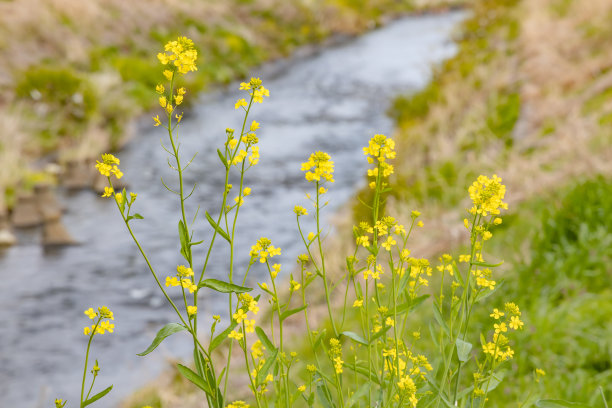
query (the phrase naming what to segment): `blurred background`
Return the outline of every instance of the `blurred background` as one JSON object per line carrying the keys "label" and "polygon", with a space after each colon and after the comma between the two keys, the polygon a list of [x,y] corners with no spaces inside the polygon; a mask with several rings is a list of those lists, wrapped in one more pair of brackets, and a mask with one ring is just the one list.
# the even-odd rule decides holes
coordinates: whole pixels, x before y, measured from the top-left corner
{"label": "blurred background", "polygon": [[[367,199],[361,148],[374,133],[390,134],[398,143],[398,159],[386,210],[408,220],[413,209],[421,210],[426,222],[413,251],[435,260],[443,252],[459,253],[466,242],[462,224],[468,186],[479,174],[499,174],[507,186],[510,211],[491,243],[490,253],[506,261],[498,278],[504,284],[490,302],[514,301],[522,308],[526,327],[515,342],[516,355],[502,384],[491,397],[492,406],[517,406],[535,396],[579,401],[603,408],[612,398],[612,60],[612,1],[608,0],[420,0],[182,0],[127,1],[0,0],[0,310],[0,406],[44,407],[58,397],[77,401],[86,339],[82,334],[85,308],[107,305],[115,312],[116,333],[95,338],[93,354],[101,364],[100,386],[116,384],[105,406],[188,406],[191,390],[175,380],[167,362],[190,357],[189,343],[176,335],[146,358],[137,357],[161,326],[173,319],[110,201],[98,197],[105,184],[92,169],[97,156],[111,150],[121,159],[125,185],[139,194],[138,212],[146,217],[135,228],[162,277],[181,262],[177,238],[177,203],[159,181],[175,182],[158,141],[165,135],[152,125],[161,68],[155,56],[165,43],[181,34],[193,39],[199,52],[198,71],[185,77],[186,112],[180,135],[185,158],[199,152],[186,180],[197,186],[187,211],[219,211],[216,193],[223,182],[215,151],[224,139],[225,127],[238,127],[241,115],[233,110],[239,80],[259,76],[272,96],[252,112],[260,124],[261,161],[246,178],[253,191],[244,207],[239,248],[244,266],[249,248],[263,234],[283,249],[282,261],[288,274],[300,249],[291,208],[304,202],[305,187],[299,167],[313,150],[329,151],[336,164],[336,181],[329,195],[328,218],[334,225],[329,240],[342,240],[351,230],[341,226],[361,218],[364,210],[357,199]],[[225,310],[223,299],[203,298],[204,320]],[[226,268],[224,249],[220,247],[210,274],[220,278]],[[195,230],[200,240],[209,238],[208,226],[201,216]],[[547,372],[530,395],[535,367]],[[262,271],[253,271],[251,285],[262,279]]]}

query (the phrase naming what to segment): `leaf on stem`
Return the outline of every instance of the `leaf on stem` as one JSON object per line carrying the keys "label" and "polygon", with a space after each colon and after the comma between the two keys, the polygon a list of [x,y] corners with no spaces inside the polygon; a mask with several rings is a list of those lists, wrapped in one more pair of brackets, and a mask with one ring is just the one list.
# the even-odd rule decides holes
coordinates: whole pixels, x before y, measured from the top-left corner
{"label": "leaf on stem", "polygon": [[208,384],[205,380],[192,370],[187,367],[177,363],[177,368],[180,373],[188,380],[201,389],[208,395],[212,396],[212,392]]}
{"label": "leaf on stem", "polygon": [[81,408],[82,408],[87,406],[100,399],[106,395],[112,390],[113,386],[112,385],[90,398],[83,402],[82,401]]}
{"label": "leaf on stem", "polygon": [[263,330],[258,325],[255,329],[257,336],[262,343],[267,349],[271,351],[275,351],[277,349],[269,339]]}
{"label": "leaf on stem", "polygon": [[221,235],[226,240],[231,243],[231,240],[227,233],[216,223],[207,211],[205,211],[205,215],[208,221],[215,231]]}
{"label": "leaf on stem", "polygon": [[344,336],[349,338],[355,341],[356,342],[367,346],[368,344],[368,342],[356,333],[349,331],[345,331],[339,334],[342,336]]}
{"label": "leaf on stem", "polygon": [[444,320],[441,312],[436,302],[435,301],[431,304],[433,304],[434,317],[437,322],[444,331],[446,335],[450,337],[450,332],[449,328],[447,324]]}
{"label": "leaf on stem", "polygon": [[259,386],[263,381],[266,377],[270,369],[275,362],[277,358],[278,354],[278,350],[275,350],[272,354],[266,361],[262,367],[257,373],[256,380],[256,386]]}
{"label": "leaf on stem", "polygon": [[180,331],[186,330],[186,327],[180,324],[176,323],[169,323],[159,330],[156,336],[150,346],[144,351],[136,355],[143,356],[148,354],[154,350],[163,340],[171,335]]}
{"label": "leaf on stem", "polygon": [[282,313],[280,317],[280,320],[283,321],[292,315],[297,313],[307,308],[308,305],[304,305],[302,306],[294,309],[288,310]]}
{"label": "leaf on stem", "polygon": [[221,149],[217,149],[217,152],[220,159],[226,169],[229,168],[228,163],[225,157],[220,150]]}
{"label": "leaf on stem", "polygon": [[233,322],[231,325],[213,339],[210,344],[209,349],[209,353],[211,352],[221,344],[228,336],[231,331],[237,326],[237,322]]}
{"label": "leaf on stem", "polygon": [[469,354],[472,348],[472,344],[468,342],[466,342],[458,338],[456,341],[456,345],[457,353],[459,361],[464,362],[468,361],[469,357],[470,357]]}
{"label": "leaf on stem", "polygon": [[219,280],[215,279],[206,279],[199,284],[198,287],[207,287],[212,289],[218,292],[225,293],[243,293],[248,292],[254,290],[251,288],[245,287],[233,284]]}

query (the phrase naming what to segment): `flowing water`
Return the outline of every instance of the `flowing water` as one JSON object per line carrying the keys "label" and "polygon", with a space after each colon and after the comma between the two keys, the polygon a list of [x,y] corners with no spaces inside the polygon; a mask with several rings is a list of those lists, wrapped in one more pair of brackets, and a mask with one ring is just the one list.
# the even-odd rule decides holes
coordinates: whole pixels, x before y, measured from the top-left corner
{"label": "flowing water", "polygon": [[[98,391],[112,382],[114,389],[100,406],[114,406],[118,401],[158,375],[171,358],[189,358],[191,342],[183,333],[173,336],[146,358],[135,355],[145,349],[161,326],[176,319],[157,288],[111,201],[89,191],[70,193],[58,191],[67,210],[63,220],[80,245],[47,251],[40,246],[39,231],[21,231],[20,244],[0,253],[0,407],[51,407],[56,396],[69,400],[69,407],[77,405],[86,339],[81,329],[89,323],[82,310],[107,304],[115,314],[116,333],[95,337],[92,356],[99,359],[102,370],[97,382]],[[363,183],[367,165],[361,150],[373,134],[392,132],[392,121],[384,114],[393,95],[421,89],[430,78],[431,66],[453,55],[455,47],[450,38],[453,27],[465,14],[456,12],[446,14],[404,18],[356,39],[323,50],[313,55],[275,63],[255,71],[272,95],[252,110],[252,118],[259,122],[261,162],[247,173],[246,185],[253,189],[241,210],[237,248],[237,277],[241,277],[250,247],[260,236],[267,236],[284,251],[279,259],[286,274],[294,267],[296,254],[302,252],[292,209],[297,203],[311,209],[305,195],[312,188],[304,179],[299,165],[315,150],[328,151],[336,165],[335,183],[330,186],[325,214],[333,214]],[[158,144],[164,133],[147,120],[139,126],[138,135],[119,155],[130,190],[139,193],[135,209],[146,218],[132,223],[141,242],[162,279],[183,263],[177,244],[178,201],[160,185],[160,177],[173,186],[177,177],[166,164],[167,155]],[[226,91],[203,94],[180,128],[181,150],[185,159],[199,152],[186,174],[186,183],[198,185],[187,206],[192,217],[199,205],[201,209],[195,223],[197,240],[210,238],[210,229],[202,212],[219,213],[219,188],[223,186],[223,169],[215,151],[225,140],[225,127],[240,128],[241,113],[232,106],[240,95],[235,84]],[[226,314],[226,299],[205,291],[200,304],[201,315]],[[221,279],[227,269],[227,244],[218,239],[215,247],[220,253],[211,260],[208,275]],[[248,285],[264,279],[264,270],[256,265],[249,276]],[[203,245],[195,249],[196,264],[201,266]],[[306,223],[306,232],[313,227]]]}

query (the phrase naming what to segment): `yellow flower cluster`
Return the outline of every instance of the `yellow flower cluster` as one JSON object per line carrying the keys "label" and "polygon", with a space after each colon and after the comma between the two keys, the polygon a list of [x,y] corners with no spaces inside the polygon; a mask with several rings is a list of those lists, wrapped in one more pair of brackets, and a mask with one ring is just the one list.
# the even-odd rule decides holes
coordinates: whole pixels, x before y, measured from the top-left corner
{"label": "yellow flower cluster", "polygon": [[416,407],[418,400],[416,397],[416,393],[417,389],[415,384],[411,377],[407,376],[403,376],[397,383],[399,389],[401,393],[408,398],[412,406]]}
{"label": "yellow flower cluster", "polygon": [[[185,74],[191,71],[196,71],[197,69],[196,63],[197,57],[197,51],[192,40],[186,37],[180,36],[177,40],[168,42],[164,48],[165,52],[157,55],[160,62],[164,65],[172,64],[180,74]],[[172,79],[171,75],[168,79]],[[165,73],[166,76],[169,75]]]}
{"label": "yellow flower cluster", "polygon": [[[260,78],[254,78],[252,77],[248,83],[242,82],[239,89],[242,90],[248,90],[252,91],[249,93],[253,98],[253,102],[258,103],[262,103],[264,97],[269,97],[269,90],[264,87]],[[240,106],[246,106],[246,100],[244,105],[241,102]],[[239,107],[237,105],[236,109]]]}
{"label": "yellow flower cluster", "polygon": [[468,191],[474,206],[469,210],[471,214],[479,214],[486,217],[489,214],[500,214],[500,209],[508,209],[507,203],[503,202],[506,190],[505,185],[501,184],[502,179],[496,175],[493,175],[491,179],[481,174],[474,183],[469,187]]}
{"label": "yellow flower cluster", "polygon": [[263,237],[258,240],[256,244],[251,247],[250,255],[253,259],[259,257],[261,263],[265,263],[267,261],[268,257],[271,258],[278,255],[281,255],[281,249],[273,246],[268,238]]}
{"label": "yellow flower cluster", "polygon": [[181,286],[186,289],[191,293],[198,290],[198,286],[193,282],[192,278],[194,275],[193,270],[183,265],[177,266],[177,272],[176,276],[170,277],[171,276],[166,277],[165,284],[166,288],[172,286],[172,287]]}
{"label": "yellow flower cluster", "polygon": [[95,166],[98,170],[103,176],[110,177],[112,173],[119,180],[123,175],[123,174],[118,167],[120,160],[111,154],[102,154],[102,162],[96,160],[97,164]]}
{"label": "yellow flower cluster", "polygon": [[[86,326],[83,331],[84,335],[88,335],[103,334],[107,331],[112,334],[114,330],[114,324],[111,323],[110,320],[114,320],[114,314],[107,306],[103,306],[99,307],[97,312],[90,308],[84,311],[84,314],[88,317],[93,320],[98,316],[98,321],[90,327]],[[110,319],[108,320],[101,320],[103,319]]]}
{"label": "yellow flower cluster", "polygon": [[[517,305],[508,301],[505,305],[503,312],[496,308],[493,311],[490,315],[496,322],[493,326],[494,330],[493,341],[482,344],[483,353],[493,356],[498,361],[503,361],[513,358],[514,352],[509,345],[509,339],[503,333],[508,332],[508,329],[517,330],[522,329],[524,324],[520,319],[521,313]],[[500,320],[505,317],[504,321]]]}
{"label": "yellow flower cluster", "polygon": [[328,153],[318,151],[318,152],[311,154],[308,160],[301,165],[301,171],[305,171],[305,177],[307,181],[321,181],[321,177],[325,181],[334,182],[333,176],[334,168],[334,163]]}
{"label": "yellow flower cluster", "polygon": [[[387,177],[393,174],[394,170],[393,166],[387,162],[387,159],[394,159],[396,156],[394,140],[381,134],[377,134],[370,139],[368,146],[363,148],[364,155],[368,156],[367,159],[369,163],[373,163],[376,158],[377,163],[377,167],[373,169],[368,169],[367,173],[369,177],[378,177],[380,171],[383,177]],[[369,186],[373,189],[376,187],[376,182],[372,181]]]}
{"label": "yellow flower cluster", "polygon": [[342,351],[341,344],[339,340],[335,338],[331,338],[329,342],[330,346],[329,353],[333,363],[336,374],[341,374],[343,371],[343,366],[344,362],[342,359]]}
{"label": "yellow flower cluster", "polygon": [[249,408],[250,406],[250,405],[240,400],[239,400],[232,402],[233,403],[227,405],[226,408]]}

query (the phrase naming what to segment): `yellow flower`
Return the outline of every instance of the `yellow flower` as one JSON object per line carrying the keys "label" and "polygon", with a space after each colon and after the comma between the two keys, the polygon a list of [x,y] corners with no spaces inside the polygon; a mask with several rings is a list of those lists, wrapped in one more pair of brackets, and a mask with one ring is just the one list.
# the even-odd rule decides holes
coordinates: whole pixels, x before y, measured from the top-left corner
{"label": "yellow flower", "polygon": [[244,337],[243,333],[232,330],[228,336],[230,338],[232,338],[239,341],[240,340]]}
{"label": "yellow flower", "polygon": [[480,214],[486,217],[489,213],[494,214],[499,214],[501,209],[506,209],[508,208],[507,204],[502,201],[504,198],[506,189],[505,185],[501,184],[502,179],[495,175],[493,175],[491,179],[481,174],[473,183],[468,190],[471,199],[474,205],[470,210],[470,213],[475,214]]}
{"label": "yellow flower", "polygon": [[181,95],[176,95],[174,99],[177,106],[181,104],[183,100],[183,96]]}
{"label": "yellow flower", "polygon": [[195,315],[197,312],[197,306],[187,306],[187,312],[189,316]]}
{"label": "yellow flower", "polygon": [[260,124],[254,120],[253,120],[250,126],[250,131],[253,132],[260,128]]}
{"label": "yellow flower", "polygon": [[94,308],[90,308],[84,311],[85,316],[86,315],[91,319],[93,320],[96,316],[97,318],[97,313],[92,309]]}
{"label": "yellow flower", "polygon": [[162,84],[158,84],[156,87],[156,92],[159,94],[163,94],[165,91],[165,89],[163,85]]}
{"label": "yellow flower", "polygon": [[251,352],[253,359],[257,359],[263,356],[263,350],[265,350],[265,348],[259,339],[251,346]]}
{"label": "yellow flower", "polygon": [[158,53],[158,58],[163,65],[168,65],[171,61],[180,74],[185,74],[191,71],[196,71],[197,67],[195,63],[197,59],[197,51],[195,48],[193,41],[186,37],[181,36],[174,41],[169,41],[164,48],[166,53]]}
{"label": "yellow flower", "polygon": [[248,320],[250,319],[245,319],[245,329],[246,333],[253,333],[255,330],[255,321],[254,319]]}
{"label": "yellow flower", "polygon": [[353,306],[354,307],[362,307],[363,303],[363,300],[362,299],[358,299],[354,301]]}
{"label": "yellow flower", "polygon": [[335,357],[333,361],[336,374],[339,374],[343,372],[343,364],[344,362],[340,356],[336,357]]}
{"label": "yellow flower", "polygon": [[270,273],[273,280],[274,279],[275,279],[280,271],[281,267],[281,265],[279,264],[274,264]]}
{"label": "yellow flower", "polygon": [[493,225],[498,225],[502,224],[502,218],[496,217],[493,222],[495,224]]}
{"label": "yellow flower", "polygon": [[165,96],[160,96],[159,99],[159,103],[162,108],[165,108],[167,105],[167,100]]}
{"label": "yellow flower", "polygon": [[232,315],[233,319],[236,320],[237,323],[241,323],[242,321],[242,320],[246,319],[247,315],[242,309],[238,309],[237,312]]}
{"label": "yellow flower", "polygon": [[331,159],[330,155],[321,151],[311,154],[308,160],[301,165],[301,171],[305,171],[305,177],[307,181],[321,181],[321,177],[325,181],[334,182],[333,176],[334,168],[334,163]]}
{"label": "yellow flower", "polygon": [[240,107],[244,107],[248,106],[248,105],[245,99],[240,99],[236,101],[235,105],[235,109],[239,109]]}
{"label": "yellow flower", "polygon": [[294,212],[297,216],[308,215],[308,214],[307,210],[304,207],[297,205],[294,208]]}
{"label": "yellow flower", "polygon": [[507,327],[505,323],[503,322],[499,324],[494,324],[495,332],[495,333],[506,332],[507,332]]}
{"label": "yellow flower", "polygon": [[89,327],[84,327],[84,331],[83,329],[84,335],[89,335],[91,331],[91,328]]}
{"label": "yellow flower", "polygon": [[520,319],[518,316],[512,316],[509,325],[510,328],[515,330],[522,329],[522,328],[524,324]]}
{"label": "yellow flower", "polygon": [[394,327],[393,326],[395,325],[395,321],[390,317],[387,317],[385,321],[385,325],[388,326]]}
{"label": "yellow flower", "polygon": [[167,70],[167,69],[163,71],[164,78],[165,77],[168,81],[172,80],[173,76],[173,72],[171,70]]}
{"label": "yellow flower", "polygon": [[159,115],[155,115],[157,116],[153,117],[154,122],[154,126],[156,126],[156,127],[161,125],[162,124],[159,118]]}
{"label": "yellow flower", "polygon": [[496,307],[495,309],[494,307],[492,315],[491,313],[490,316],[496,319],[498,319],[503,316],[504,316],[505,313],[504,312],[500,312]]}
{"label": "yellow flower", "polygon": [[396,241],[393,239],[391,235],[389,235],[386,241],[382,243],[382,246],[388,251],[390,251],[392,246],[396,245]]}
{"label": "yellow flower", "polygon": [[305,385],[301,385],[298,387],[298,391],[303,392],[305,392],[306,388],[306,386]]}
{"label": "yellow flower", "polygon": [[421,221],[418,221],[417,224],[418,227],[423,227],[424,225],[425,224]]}
{"label": "yellow flower", "polygon": [[291,280],[290,283],[290,291],[293,292],[299,290],[299,289],[301,286],[302,285],[294,280]]}

